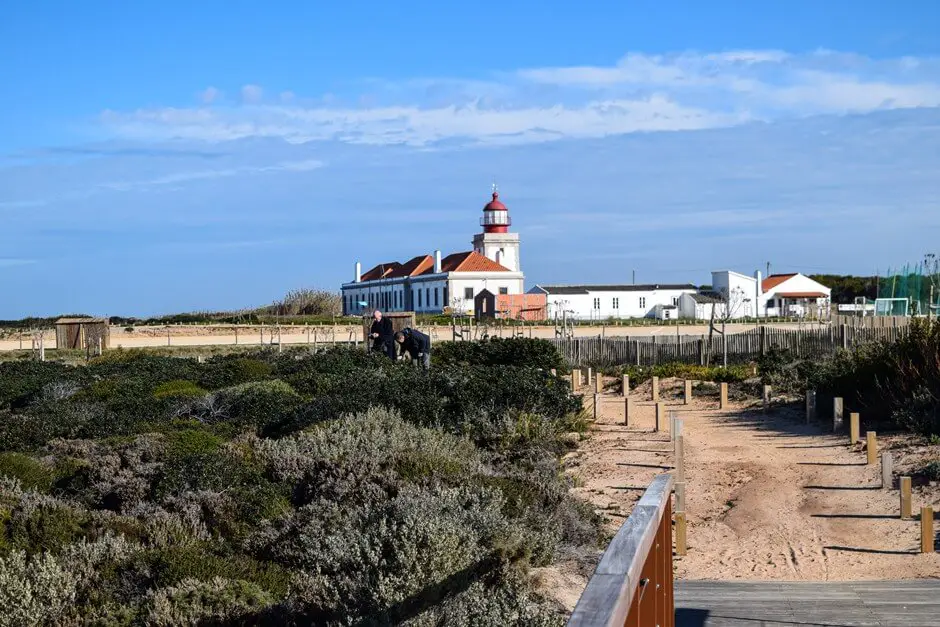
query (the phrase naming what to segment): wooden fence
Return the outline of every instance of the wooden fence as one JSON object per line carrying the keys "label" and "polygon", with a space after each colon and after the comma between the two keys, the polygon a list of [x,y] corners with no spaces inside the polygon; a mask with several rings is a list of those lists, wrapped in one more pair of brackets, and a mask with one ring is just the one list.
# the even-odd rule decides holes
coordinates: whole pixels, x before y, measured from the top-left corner
{"label": "wooden fence", "polygon": [[603,554],[594,574],[582,594],[567,624],[576,627],[610,627],[616,625],[628,627],[674,627],[673,541],[671,495],[674,483],[673,475],[666,474],[655,477]]}
{"label": "wooden fence", "polygon": [[729,363],[739,363],[753,360],[773,349],[784,349],[801,358],[819,358],[831,355],[841,348],[847,350],[875,341],[895,341],[907,331],[907,327],[867,328],[840,325],[814,327],[794,330],[760,326],[742,333],[720,335],[716,333],[710,338],[706,335],[680,335],[641,337],[606,337],[558,339],[551,340],[571,366],[594,365],[629,365],[648,366],[672,362],[704,365],[723,363],[725,352]]}

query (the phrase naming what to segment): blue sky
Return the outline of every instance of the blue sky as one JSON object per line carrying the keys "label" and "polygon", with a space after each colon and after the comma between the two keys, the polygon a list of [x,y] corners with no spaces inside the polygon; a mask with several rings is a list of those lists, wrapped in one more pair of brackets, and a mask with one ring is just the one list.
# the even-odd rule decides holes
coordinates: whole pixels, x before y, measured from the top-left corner
{"label": "blue sky", "polygon": [[711,268],[762,269],[870,273],[940,251],[940,5],[933,1],[715,2],[478,3],[456,6],[414,1],[404,9],[385,3],[230,2],[48,2],[4,6],[0,25],[0,204],[0,318],[68,312],[137,315],[261,305],[296,287],[339,288],[358,259],[365,265],[430,252],[467,250],[494,177],[520,234],[526,282],[624,282],[635,269],[638,281],[707,281]]}

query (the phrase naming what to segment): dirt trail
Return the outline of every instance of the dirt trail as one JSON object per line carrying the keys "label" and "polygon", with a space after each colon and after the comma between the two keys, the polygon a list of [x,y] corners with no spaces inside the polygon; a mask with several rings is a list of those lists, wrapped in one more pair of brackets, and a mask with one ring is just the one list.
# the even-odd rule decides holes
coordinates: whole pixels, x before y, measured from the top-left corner
{"label": "dirt trail", "polygon": [[[802,416],[786,409],[773,409],[769,414],[735,403],[726,411],[718,410],[717,397],[697,399],[688,407],[680,402],[681,381],[662,382],[662,400],[682,418],[686,457],[689,554],[677,560],[677,576],[684,579],[847,580],[940,577],[940,554],[919,554],[919,521],[898,519],[899,501],[897,489],[880,490],[880,464],[868,467],[862,446],[848,447],[847,438],[823,433],[819,426],[806,426]],[[633,391],[635,419],[629,428],[623,426],[623,399],[617,394],[603,394],[592,436],[565,459],[568,467],[584,484],[577,491],[608,517],[611,530],[618,528],[655,474],[672,471],[674,459],[668,433],[653,433],[654,409],[648,383]],[[915,494],[915,515],[921,505]]]}

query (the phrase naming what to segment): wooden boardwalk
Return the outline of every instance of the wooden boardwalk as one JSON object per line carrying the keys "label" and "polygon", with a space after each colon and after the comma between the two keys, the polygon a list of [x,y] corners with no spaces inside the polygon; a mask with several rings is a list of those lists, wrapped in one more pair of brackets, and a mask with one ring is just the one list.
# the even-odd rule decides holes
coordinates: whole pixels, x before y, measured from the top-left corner
{"label": "wooden boardwalk", "polygon": [[935,627],[940,626],[940,580],[887,581],[875,582],[756,582],[734,581],[685,581],[675,581],[676,627],[849,627]]}

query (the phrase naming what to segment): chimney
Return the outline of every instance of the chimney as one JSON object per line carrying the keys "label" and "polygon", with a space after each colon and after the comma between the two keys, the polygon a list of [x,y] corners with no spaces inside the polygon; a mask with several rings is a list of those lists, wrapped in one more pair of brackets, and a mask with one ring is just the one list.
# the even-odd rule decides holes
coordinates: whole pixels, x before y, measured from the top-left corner
{"label": "chimney", "polygon": [[355,266],[355,282],[357,283],[361,282],[361,263],[356,261]]}
{"label": "chimney", "polygon": [[755,306],[755,315],[759,317],[760,315],[760,304],[762,292],[762,277],[761,273],[758,269],[754,274],[756,281]]}
{"label": "chimney", "polygon": [[442,269],[441,256],[441,250],[435,250],[434,255],[434,273],[436,274],[441,273]]}

